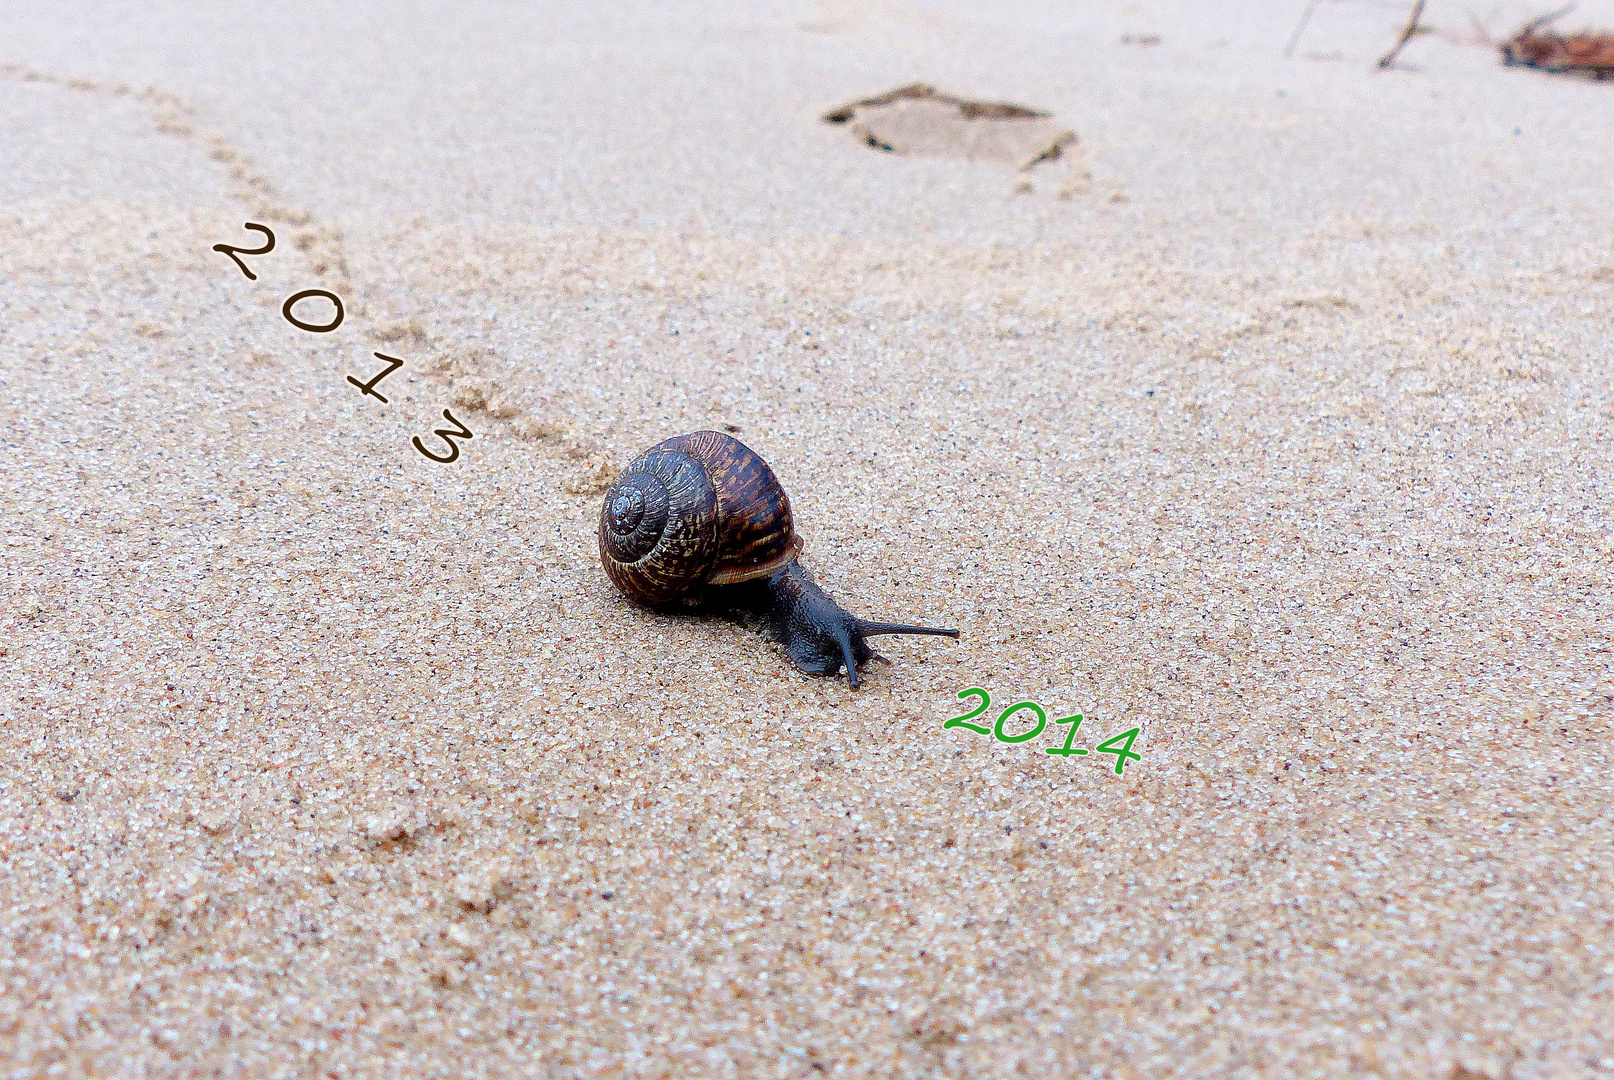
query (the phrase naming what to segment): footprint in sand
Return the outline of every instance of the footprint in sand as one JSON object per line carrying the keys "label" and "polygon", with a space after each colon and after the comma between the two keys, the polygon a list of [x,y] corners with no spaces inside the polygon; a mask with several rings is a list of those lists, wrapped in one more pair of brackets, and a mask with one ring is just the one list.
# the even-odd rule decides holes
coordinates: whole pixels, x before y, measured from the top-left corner
{"label": "footprint in sand", "polygon": [[[1059,123],[1047,112],[1009,103],[975,101],[948,94],[924,84],[914,84],[842,105],[823,116],[826,122],[844,125],[869,146],[890,153],[940,156],[1008,165],[1026,173],[1065,157],[1078,144],[1075,131]],[[1077,186],[1067,186],[1060,194],[1067,195]],[[1030,190],[1024,182],[1015,190]]]}

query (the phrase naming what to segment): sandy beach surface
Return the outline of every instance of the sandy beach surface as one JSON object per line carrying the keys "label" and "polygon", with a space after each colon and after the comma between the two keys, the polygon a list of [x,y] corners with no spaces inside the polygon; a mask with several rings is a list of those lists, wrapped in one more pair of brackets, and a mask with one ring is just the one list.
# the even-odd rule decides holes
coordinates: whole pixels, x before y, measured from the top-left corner
{"label": "sandy beach surface", "polygon": [[[1406,4],[1319,2],[1285,58],[1306,5],[924,0],[571,4],[21,4],[0,4],[0,533],[0,1076],[1343,1077],[1473,1080],[1614,1076],[1614,600],[1614,85],[1501,66],[1493,45],[1540,9],[1433,2],[1395,70],[1374,67],[1406,19]],[[637,452],[672,434],[726,426],[773,464],[820,582],[858,615],[960,627],[961,639],[887,638],[861,689],[797,673],[780,647],[734,621],[642,611],[612,589],[594,550],[603,487]],[[1057,158],[1017,170],[1012,139],[953,140],[918,103],[836,126],[831,108],[918,81],[970,99],[1026,105],[1077,136]],[[975,686],[1004,706],[1040,702],[1048,730],[1022,743],[945,725]],[[299,330],[282,315],[288,296],[316,288],[341,297],[345,321],[328,334]],[[261,247],[247,220],[274,231],[249,280],[214,244]],[[1614,2],[1594,0],[1562,24],[1614,28]],[[1133,761],[1096,751],[1134,728]],[[1078,712],[1081,756],[1053,754]],[[315,296],[292,310],[313,325],[333,309]],[[447,408],[473,437],[443,440]]]}

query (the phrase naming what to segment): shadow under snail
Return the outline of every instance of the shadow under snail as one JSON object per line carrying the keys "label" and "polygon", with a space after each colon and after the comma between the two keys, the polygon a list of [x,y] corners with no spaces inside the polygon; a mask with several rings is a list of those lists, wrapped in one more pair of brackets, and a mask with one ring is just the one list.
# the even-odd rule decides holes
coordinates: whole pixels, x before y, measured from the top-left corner
{"label": "shadow under snail", "polygon": [[607,492],[601,511],[598,536],[602,563],[611,580],[625,596],[652,609],[692,605],[756,616],[803,673],[834,676],[844,665],[852,688],[859,686],[858,668],[873,658],[889,663],[865,642],[869,636],[899,634],[958,636],[959,630],[867,621],[851,615],[825,593],[798,559],[803,543],[794,530],[789,500],[766,461],[738,440],[721,432],[701,431],[664,440],[637,457]]}

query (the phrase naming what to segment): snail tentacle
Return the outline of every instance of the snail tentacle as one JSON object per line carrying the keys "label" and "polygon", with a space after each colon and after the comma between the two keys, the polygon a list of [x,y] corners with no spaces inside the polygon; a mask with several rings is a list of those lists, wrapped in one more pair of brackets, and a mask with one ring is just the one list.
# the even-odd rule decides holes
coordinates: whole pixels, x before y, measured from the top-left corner
{"label": "snail tentacle", "polygon": [[836,636],[841,647],[842,658],[848,674],[850,684],[855,690],[860,685],[857,672],[857,662],[854,657],[852,640],[851,636],[844,627],[838,627]]}
{"label": "snail tentacle", "polygon": [[898,635],[902,634],[959,637],[958,629],[947,629],[910,625],[856,620],[860,632],[865,636],[888,635]]}

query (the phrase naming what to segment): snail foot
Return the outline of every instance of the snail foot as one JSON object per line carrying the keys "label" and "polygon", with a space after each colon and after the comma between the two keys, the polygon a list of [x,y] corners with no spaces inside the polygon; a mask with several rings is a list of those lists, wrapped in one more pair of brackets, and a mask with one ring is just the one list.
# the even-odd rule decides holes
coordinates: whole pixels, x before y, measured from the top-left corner
{"label": "snail foot", "polygon": [[861,620],[847,612],[816,583],[799,560],[793,560],[784,568],[764,580],[746,584],[742,606],[761,616],[772,637],[784,646],[793,663],[806,674],[833,676],[844,668],[851,688],[860,687],[859,669],[874,658],[891,665],[892,661],[870,648],[865,638],[885,634],[909,634],[958,637],[958,630]]}

